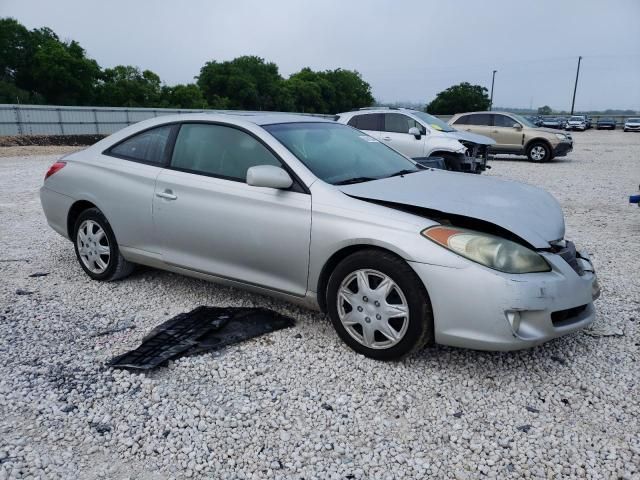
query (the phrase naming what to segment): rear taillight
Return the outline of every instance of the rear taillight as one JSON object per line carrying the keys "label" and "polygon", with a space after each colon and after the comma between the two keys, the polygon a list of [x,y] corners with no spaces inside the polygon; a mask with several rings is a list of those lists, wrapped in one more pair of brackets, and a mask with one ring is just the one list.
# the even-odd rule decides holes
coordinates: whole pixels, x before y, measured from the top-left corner
{"label": "rear taillight", "polygon": [[51,176],[56,173],[63,168],[66,164],[66,162],[60,161],[58,161],[53,164],[46,173],[45,176],[45,180],[49,178]]}

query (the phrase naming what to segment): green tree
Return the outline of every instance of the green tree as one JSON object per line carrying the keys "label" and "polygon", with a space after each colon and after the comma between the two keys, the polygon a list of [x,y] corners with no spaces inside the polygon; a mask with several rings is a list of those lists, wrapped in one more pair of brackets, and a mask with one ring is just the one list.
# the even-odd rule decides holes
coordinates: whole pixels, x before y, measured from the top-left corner
{"label": "green tree", "polygon": [[53,31],[47,28],[36,29],[29,31],[15,20],[10,18],[0,19],[0,80],[13,84],[15,89],[4,86],[3,91],[12,97],[17,93],[19,98],[63,104],[82,104],[91,101],[94,86],[100,71],[97,63],[86,56],[84,49],[76,41],[62,42]]}
{"label": "green tree", "polygon": [[537,113],[540,115],[551,115],[553,112],[551,107],[547,105],[540,107],[537,109]]}
{"label": "green tree", "polygon": [[369,84],[363,80],[358,72],[340,69],[315,72],[309,68],[305,68],[291,76],[285,82],[285,87],[292,100],[292,105],[288,108],[284,108],[306,113],[335,113],[372,105],[374,101]]}
{"label": "green tree", "polygon": [[198,85],[194,84],[180,84],[173,86],[163,86],[161,90],[161,105],[166,108],[178,108],[201,109],[206,108],[207,104]]}
{"label": "green tree", "polygon": [[67,105],[86,105],[92,101],[95,85],[101,70],[95,61],[86,57],[84,49],[76,42],[72,41],[68,44],[53,39],[43,42],[36,50],[29,69],[31,77],[29,82],[21,82],[31,86],[31,90],[43,95],[49,103]]}
{"label": "green tree", "polygon": [[367,82],[363,80],[359,72],[341,69],[336,69],[325,72],[325,76],[332,85],[335,91],[335,96],[330,104],[329,109],[326,113],[335,113],[352,110],[352,109],[370,106],[375,102],[371,92],[371,87]]}
{"label": "green tree", "polygon": [[30,46],[30,34],[27,29],[13,18],[2,18],[0,21],[0,79],[9,82],[15,82],[16,77],[20,71],[24,69],[28,61]]}
{"label": "green tree", "polygon": [[292,75],[285,82],[285,87],[292,103],[288,105],[280,105],[280,110],[288,110],[307,113],[327,113],[331,110],[331,105],[335,97],[335,89],[324,73],[318,72],[314,72],[308,67]]}
{"label": "green tree", "polygon": [[197,81],[198,85],[211,108],[220,108],[254,110],[277,110],[285,95],[283,81],[278,71],[277,65],[256,56],[243,56],[230,61],[221,62],[213,61],[207,62],[201,69]]}
{"label": "green tree", "polygon": [[149,107],[160,106],[161,90],[161,82],[159,76],[150,70],[141,71],[137,67],[119,65],[113,68],[105,69],[101,76],[101,79],[96,89],[96,103],[100,105],[124,107]]}
{"label": "green tree", "polygon": [[490,101],[487,88],[477,85],[472,85],[466,81],[457,85],[451,87],[437,94],[436,98],[426,106],[425,111],[431,114],[438,115],[450,115],[462,112],[487,110],[490,105]]}

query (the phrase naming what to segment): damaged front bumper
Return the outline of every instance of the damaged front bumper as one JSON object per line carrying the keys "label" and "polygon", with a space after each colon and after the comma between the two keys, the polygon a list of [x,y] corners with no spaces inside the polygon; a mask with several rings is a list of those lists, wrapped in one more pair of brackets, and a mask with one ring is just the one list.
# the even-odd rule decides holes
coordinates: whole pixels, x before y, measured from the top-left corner
{"label": "damaged front bumper", "polygon": [[471,262],[466,268],[454,268],[411,262],[409,263],[424,283],[430,297],[433,311],[436,343],[447,345],[482,350],[508,351],[532,347],[591,325],[595,318],[594,300],[598,298],[600,290],[594,269],[587,256],[578,254],[576,258],[577,265],[571,265],[558,253],[540,252],[552,268],[551,272],[515,275],[502,273]]}

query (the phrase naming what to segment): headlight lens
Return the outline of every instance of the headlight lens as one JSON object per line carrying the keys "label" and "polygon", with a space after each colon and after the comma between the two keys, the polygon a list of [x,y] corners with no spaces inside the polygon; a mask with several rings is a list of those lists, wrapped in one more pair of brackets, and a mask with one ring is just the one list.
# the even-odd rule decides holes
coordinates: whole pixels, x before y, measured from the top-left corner
{"label": "headlight lens", "polygon": [[563,140],[567,138],[566,135],[561,134],[557,133],[555,135],[558,139]]}
{"label": "headlight lens", "polygon": [[435,226],[425,229],[420,233],[425,237],[461,256],[501,272],[518,274],[551,271],[550,267],[543,257],[534,251],[514,242],[492,235],[456,227]]}

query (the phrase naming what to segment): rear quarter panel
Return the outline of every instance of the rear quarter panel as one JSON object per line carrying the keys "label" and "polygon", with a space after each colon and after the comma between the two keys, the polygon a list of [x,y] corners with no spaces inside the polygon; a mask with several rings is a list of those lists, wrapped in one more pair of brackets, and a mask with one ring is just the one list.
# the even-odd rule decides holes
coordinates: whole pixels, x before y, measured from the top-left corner
{"label": "rear quarter panel", "polygon": [[[151,248],[149,242],[152,236],[152,203],[155,180],[161,169],[160,167],[134,162],[104,155],[98,152],[88,150],[68,161],[67,166],[44,182],[45,187],[72,198],[74,203],[82,200],[90,202],[100,209],[109,222],[120,246],[137,248],[145,250]],[[64,215],[68,215],[70,205]]]}

